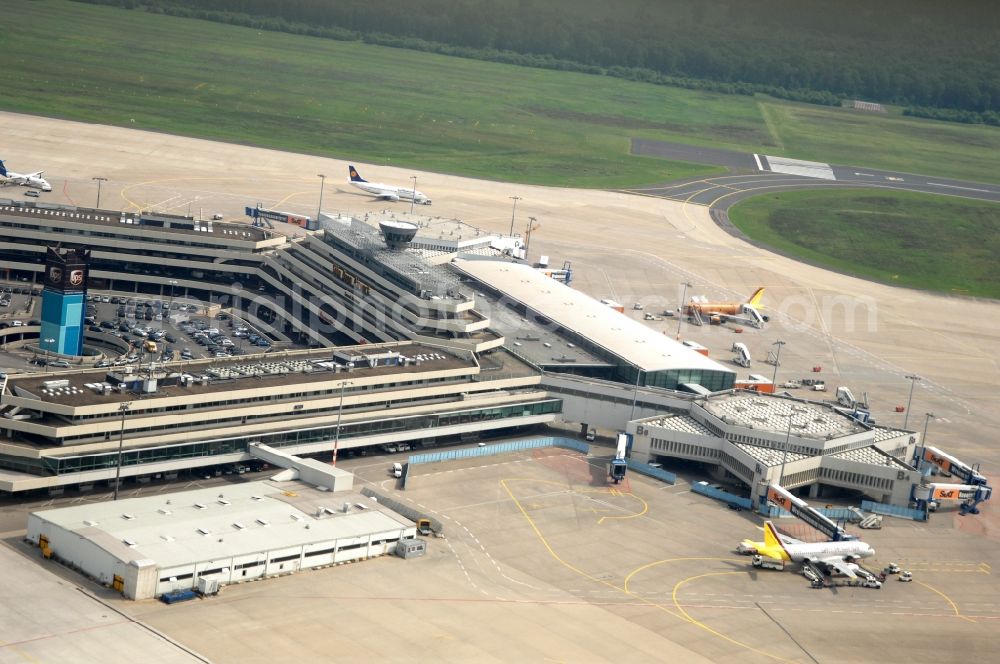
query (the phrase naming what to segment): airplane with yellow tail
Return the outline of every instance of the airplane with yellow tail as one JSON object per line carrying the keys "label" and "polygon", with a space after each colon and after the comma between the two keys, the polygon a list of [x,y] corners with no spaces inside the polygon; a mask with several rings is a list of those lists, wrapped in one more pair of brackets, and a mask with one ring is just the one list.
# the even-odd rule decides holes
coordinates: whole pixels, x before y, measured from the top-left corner
{"label": "airplane with yellow tail", "polygon": [[854,562],[875,555],[875,550],[868,544],[857,540],[845,541],[832,541],[813,543],[802,542],[779,534],[771,521],[764,523],[764,542],[745,540],[741,543],[740,550],[752,550],[764,558],[769,558],[775,561],[818,564],[851,578],[856,578]]}

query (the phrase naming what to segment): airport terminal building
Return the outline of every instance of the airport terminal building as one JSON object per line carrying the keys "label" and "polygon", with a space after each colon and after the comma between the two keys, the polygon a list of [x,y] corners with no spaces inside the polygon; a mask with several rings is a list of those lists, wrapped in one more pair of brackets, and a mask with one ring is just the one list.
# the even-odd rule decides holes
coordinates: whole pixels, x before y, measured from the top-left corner
{"label": "airport terminal building", "polygon": [[536,369],[502,352],[485,365],[466,350],[402,342],[321,350],[287,351],[220,360],[214,359],[146,366],[11,376],[0,380],[0,490],[9,492],[106,482],[114,477],[122,442],[122,477],[140,479],[157,473],[176,474],[179,470],[249,460],[248,446],[257,442],[295,454],[331,453],[336,444],[341,451],[404,441],[427,446],[449,437],[475,436],[480,432],[506,432],[553,421],[561,409],[561,401],[542,390]]}
{"label": "airport terminal building", "polygon": [[634,434],[632,458],[638,461],[670,461],[676,459],[701,462],[723,477],[748,487],[753,500],[765,494],[767,485],[778,484],[790,490],[807,488],[809,497],[822,498],[827,487],[856,491],[877,502],[906,505],[913,485],[921,483],[920,471],[903,461],[913,458],[918,436],[911,432],[862,424],[831,406],[798,399],[746,392],[730,392],[701,397],[672,413],[629,422],[629,431]]}
{"label": "airport terminal building", "polygon": [[[444,440],[472,440],[482,433],[499,435],[558,420],[617,430],[627,421],[635,439],[632,454],[637,461],[674,458],[704,462],[757,494],[769,481],[821,495],[823,486],[854,490],[881,502],[904,503],[919,474],[907,464],[916,442],[914,434],[861,424],[826,405],[733,390],[735,371],[547,276],[544,272],[499,254],[488,234],[477,235],[447,219],[440,229],[380,216],[376,227],[356,218],[327,218],[322,229],[290,239],[269,229],[165,215],[110,212],[63,206],[0,201],[0,255],[10,276],[39,283],[49,246],[90,250],[89,288],[113,293],[160,294],[193,300],[245,320],[270,337],[271,353],[250,356],[0,377],[0,492],[92,486],[113,479],[122,442],[122,477],[136,480],[250,459],[248,448],[258,442],[296,454],[329,454],[335,447],[346,452],[393,443],[430,446]],[[0,332],[37,336],[38,328],[24,327]],[[87,331],[88,340],[109,335]]]}

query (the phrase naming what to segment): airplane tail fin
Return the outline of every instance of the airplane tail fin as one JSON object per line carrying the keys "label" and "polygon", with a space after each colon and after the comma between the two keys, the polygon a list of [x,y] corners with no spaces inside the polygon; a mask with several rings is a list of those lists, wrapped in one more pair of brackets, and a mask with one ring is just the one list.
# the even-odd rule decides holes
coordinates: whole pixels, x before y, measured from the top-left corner
{"label": "airplane tail fin", "polygon": [[2,160],[0,160],[0,173],[3,177],[7,177],[8,175],[7,170]]}
{"label": "airplane tail fin", "polygon": [[760,307],[760,302],[766,289],[764,287],[760,287],[754,292],[748,300],[747,303],[755,307]]}
{"label": "airplane tail fin", "polygon": [[368,182],[361,177],[356,169],[353,165],[349,165],[349,173],[351,182]]}
{"label": "airplane tail fin", "polygon": [[773,547],[780,549],[783,548],[781,541],[774,527],[772,522],[769,521],[764,523],[764,540],[765,544],[768,548]]}

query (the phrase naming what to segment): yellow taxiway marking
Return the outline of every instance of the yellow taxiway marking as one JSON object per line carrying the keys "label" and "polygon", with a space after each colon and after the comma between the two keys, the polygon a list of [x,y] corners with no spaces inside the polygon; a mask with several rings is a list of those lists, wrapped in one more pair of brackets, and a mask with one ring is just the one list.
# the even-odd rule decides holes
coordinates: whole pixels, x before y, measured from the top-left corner
{"label": "yellow taxiway marking", "polygon": [[[619,489],[613,488],[585,489],[572,489],[571,493],[586,494],[605,494],[618,497],[627,497],[638,501],[643,505],[641,510],[630,514],[611,516],[603,516],[597,521],[598,525],[609,519],[622,520],[636,518],[644,515],[649,511],[648,503],[640,497],[628,492],[624,492]],[[563,482],[548,480],[521,478],[508,478],[500,481],[501,483],[509,481],[527,481],[565,486]],[[542,509],[544,505],[534,502],[530,502],[525,504],[532,510]],[[596,515],[599,511],[608,513],[611,509],[600,510],[591,506],[589,509]]]}
{"label": "yellow taxiway marking", "polygon": [[[667,607],[628,590],[628,582],[635,573],[648,568],[654,565],[683,560],[733,560],[729,558],[682,558],[659,561],[645,565],[630,573],[626,578],[624,587],[619,587],[609,582],[594,576],[566,561],[554,550],[537,525],[514,494],[508,485],[508,481],[519,481],[515,478],[500,480],[501,485],[521,513],[544,548],[555,561],[577,574],[597,584],[605,586],[623,593],[650,607],[655,608],[668,614],[690,623],[730,643],[780,662],[794,662],[789,660],[738,641],[721,633],[694,619],[681,610],[680,615]],[[740,572],[726,572],[727,574]],[[675,598],[674,603],[678,605]]]}
{"label": "yellow taxiway marking", "polygon": [[976,621],[972,618],[962,615],[957,604],[948,596],[939,590],[923,582],[918,581],[919,585],[923,586],[942,597],[952,608],[956,617],[975,623]]}

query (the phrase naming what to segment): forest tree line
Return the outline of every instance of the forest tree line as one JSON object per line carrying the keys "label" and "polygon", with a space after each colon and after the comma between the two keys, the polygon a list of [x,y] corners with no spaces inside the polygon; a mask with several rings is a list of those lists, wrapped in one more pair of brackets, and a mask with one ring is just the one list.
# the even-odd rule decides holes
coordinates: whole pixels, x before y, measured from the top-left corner
{"label": "forest tree line", "polygon": [[906,114],[956,121],[1000,125],[1000,11],[991,0],[966,0],[959,5],[931,0],[840,0],[821,2],[811,0],[553,0],[215,0],[79,0],[340,40],[349,40],[529,66],[600,74],[647,82],[737,94],[761,92],[792,100],[836,106],[848,98],[907,106]]}

